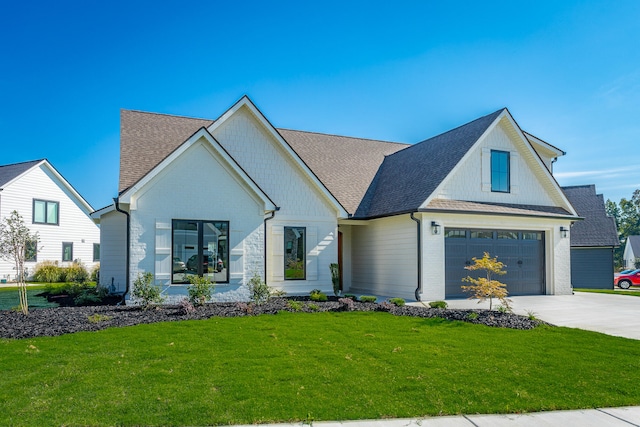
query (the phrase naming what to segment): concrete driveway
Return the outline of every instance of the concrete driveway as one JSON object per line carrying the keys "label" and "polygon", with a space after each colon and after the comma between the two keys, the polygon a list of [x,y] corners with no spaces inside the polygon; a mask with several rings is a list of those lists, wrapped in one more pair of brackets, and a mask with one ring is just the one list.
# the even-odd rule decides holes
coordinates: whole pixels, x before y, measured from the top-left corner
{"label": "concrete driveway", "polygon": [[[640,297],[619,295],[577,292],[573,295],[555,296],[551,295],[535,296],[518,296],[509,298],[512,302],[512,306],[516,314],[527,315],[530,311],[539,319],[555,325],[582,329],[604,333],[610,335],[640,340],[640,328],[637,327],[636,323],[640,314]],[[488,301],[478,304],[478,300],[447,300],[448,308],[472,309],[489,307]],[[494,307],[499,305],[499,301],[493,301]]]}

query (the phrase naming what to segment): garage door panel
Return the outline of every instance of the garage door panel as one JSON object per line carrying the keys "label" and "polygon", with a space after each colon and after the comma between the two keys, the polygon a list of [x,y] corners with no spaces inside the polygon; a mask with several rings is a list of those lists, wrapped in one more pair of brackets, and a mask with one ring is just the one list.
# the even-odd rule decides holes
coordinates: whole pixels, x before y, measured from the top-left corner
{"label": "garage door panel", "polygon": [[[505,270],[507,274],[494,278],[506,284],[510,295],[528,295],[544,293],[544,249],[542,232],[498,231],[494,232],[492,239],[471,238],[470,236],[489,236],[485,229],[481,234],[467,229],[465,233],[457,232],[458,238],[445,238],[445,258],[446,278],[445,293],[447,298],[464,297],[469,295],[461,291],[462,278],[474,274],[464,268],[463,261],[467,266],[473,257],[481,258],[486,251],[506,265]],[[465,238],[459,238],[460,234],[464,234]],[[446,233],[447,236],[455,233]]]}

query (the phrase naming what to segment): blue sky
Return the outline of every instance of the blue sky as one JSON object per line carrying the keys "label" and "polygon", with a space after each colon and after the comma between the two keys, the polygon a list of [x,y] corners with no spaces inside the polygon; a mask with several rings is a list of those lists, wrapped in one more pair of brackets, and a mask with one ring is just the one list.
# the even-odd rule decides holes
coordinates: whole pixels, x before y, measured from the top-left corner
{"label": "blue sky", "polygon": [[384,1],[255,1],[79,1],[33,2],[4,2],[0,16],[0,138],[2,142],[0,165],[46,157],[95,209],[108,205],[117,194],[120,108],[215,119],[246,93],[276,127],[412,143],[438,134],[507,106],[521,128],[568,152],[555,164],[556,177],[561,185],[595,184],[606,199],[630,198],[634,189],[640,188],[639,145],[640,141],[640,0],[595,1]]}

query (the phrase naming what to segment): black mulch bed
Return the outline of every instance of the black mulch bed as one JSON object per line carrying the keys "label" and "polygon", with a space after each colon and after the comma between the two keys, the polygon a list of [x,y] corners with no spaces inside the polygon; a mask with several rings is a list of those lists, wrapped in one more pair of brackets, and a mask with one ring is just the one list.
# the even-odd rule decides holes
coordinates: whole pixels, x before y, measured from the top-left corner
{"label": "black mulch bed", "polygon": [[47,308],[31,310],[28,315],[13,311],[0,311],[0,338],[11,338],[15,339],[42,336],[55,336],[82,331],[94,331],[108,328],[169,321],[207,319],[213,317],[228,317],[267,314],[276,314],[280,311],[294,311],[287,302],[294,299],[302,305],[301,311],[385,311],[395,315],[428,318],[443,318],[449,320],[458,320],[495,327],[501,327],[526,330],[533,328],[545,322],[513,314],[482,310],[437,309],[425,307],[407,306],[399,307],[386,303],[370,303],[354,302],[348,305],[333,298],[326,302],[313,302],[301,297],[274,298],[261,305],[242,303],[212,303],[196,308],[194,312],[186,313],[178,306],[167,305],[144,310],[136,306],[99,306]]}

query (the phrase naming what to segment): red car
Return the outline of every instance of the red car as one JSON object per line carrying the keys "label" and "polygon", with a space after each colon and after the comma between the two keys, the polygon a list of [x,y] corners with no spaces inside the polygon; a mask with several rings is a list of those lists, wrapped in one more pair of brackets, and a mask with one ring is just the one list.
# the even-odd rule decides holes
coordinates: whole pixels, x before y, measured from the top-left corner
{"label": "red car", "polygon": [[616,279],[616,285],[623,289],[628,289],[632,285],[636,286],[640,286],[640,270],[635,270],[629,273],[620,275]]}

